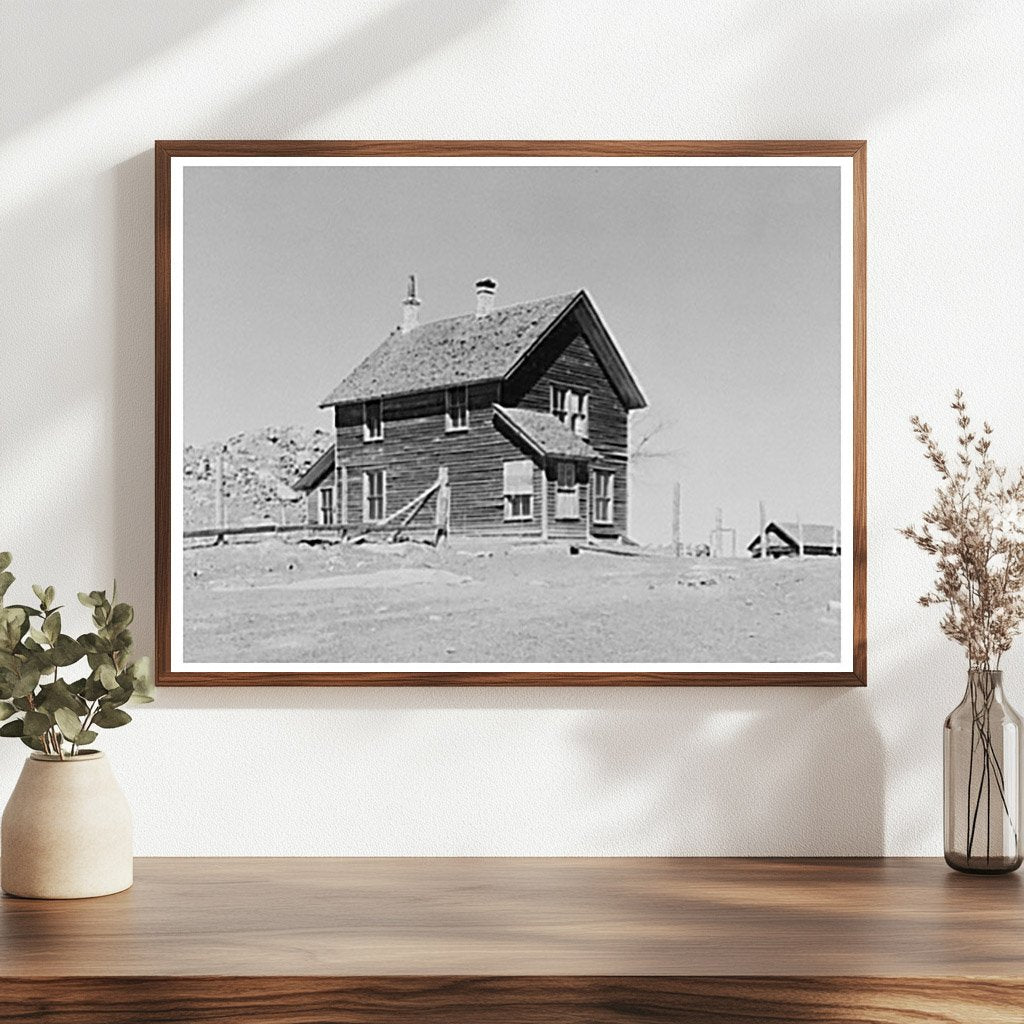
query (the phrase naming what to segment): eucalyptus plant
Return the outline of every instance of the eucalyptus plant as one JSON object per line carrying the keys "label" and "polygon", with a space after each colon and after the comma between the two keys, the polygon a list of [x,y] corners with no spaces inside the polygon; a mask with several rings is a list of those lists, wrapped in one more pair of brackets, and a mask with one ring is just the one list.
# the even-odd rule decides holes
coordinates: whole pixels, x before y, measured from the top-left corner
{"label": "eucalyptus plant", "polygon": [[[91,611],[95,631],[74,638],[62,632],[61,609],[52,586],[32,586],[38,605],[4,604],[5,596],[15,578],[8,570],[11,554],[0,551],[0,722],[0,737],[17,737],[31,749],[64,759],[76,755],[82,746],[93,743],[100,729],[119,728],[133,720],[124,705],[148,703],[154,699],[148,658],[132,659],[133,638],[129,628],[135,615],[131,604],[117,602],[116,580],[109,599],[104,590],[78,594],[78,600]],[[64,677],[85,659],[89,674],[70,683]]]}

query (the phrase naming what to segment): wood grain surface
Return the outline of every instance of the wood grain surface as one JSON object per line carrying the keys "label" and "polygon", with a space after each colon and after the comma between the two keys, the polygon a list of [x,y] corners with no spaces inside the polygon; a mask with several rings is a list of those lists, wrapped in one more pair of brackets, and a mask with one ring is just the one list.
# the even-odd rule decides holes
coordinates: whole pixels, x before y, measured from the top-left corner
{"label": "wood grain surface", "polygon": [[955,874],[933,859],[310,859],[139,859],[133,890],[94,900],[51,902],[4,898],[0,903],[0,1019],[111,1024],[183,1020],[287,1024],[329,1022],[588,1022],[659,1021],[758,1022],[1024,1022],[1024,891],[1019,875],[984,877]]}
{"label": "wood grain surface", "polygon": [[[464,686],[734,686],[738,685],[831,686],[866,686],[866,300],[866,142],[859,140],[178,140],[155,141],[155,419],[156,465],[155,482],[156,669],[158,685],[207,686]],[[852,385],[853,531],[853,634],[852,671],[835,672],[559,672],[288,672],[172,672],[170,657],[171,617],[170,443],[171,403],[171,162],[174,157],[264,157],[514,157],[852,157],[853,363]]]}

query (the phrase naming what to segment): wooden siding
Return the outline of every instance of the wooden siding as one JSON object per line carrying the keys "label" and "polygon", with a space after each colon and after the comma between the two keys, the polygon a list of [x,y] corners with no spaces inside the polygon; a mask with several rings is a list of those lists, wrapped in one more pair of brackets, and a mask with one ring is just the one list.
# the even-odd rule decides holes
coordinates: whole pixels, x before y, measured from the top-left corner
{"label": "wooden siding", "polygon": [[[574,318],[569,318],[509,381],[478,384],[469,386],[469,429],[465,432],[445,432],[445,390],[383,399],[384,440],[364,443],[362,402],[336,406],[337,466],[348,468],[346,522],[353,527],[363,522],[363,472],[370,469],[386,469],[387,515],[408,503],[435,481],[439,466],[447,466],[451,487],[451,533],[541,537],[543,520],[542,493],[546,493],[548,539],[586,539],[587,535],[611,538],[626,534],[628,513],[628,412]],[[590,472],[585,463],[578,463],[580,519],[556,520],[557,460],[546,461],[547,488],[542,488],[542,460],[494,426],[492,404],[496,403],[549,412],[551,385],[557,383],[589,394],[589,444],[602,456],[594,466],[614,473],[614,523],[594,526]],[[535,462],[533,520],[504,522],[503,462],[530,457]],[[336,517],[342,514],[342,494],[337,494]]]}
{"label": "wooden siding", "polygon": [[[629,489],[628,474],[628,412],[575,320],[571,318],[552,333],[548,339],[502,388],[504,404],[546,412],[550,410],[551,385],[562,385],[589,393],[588,442],[602,457],[593,467],[615,473],[613,525],[592,526],[594,536],[614,537],[627,534]],[[590,489],[586,486],[588,521],[592,513]],[[549,486],[550,507],[553,512],[553,493]],[[581,512],[584,493],[581,488]]]}
{"label": "wooden siding", "polygon": [[534,473],[534,518],[530,521],[504,522],[503,462],[531,457],[494,428],[492,406],[498,399],[498,384],[488,383],[469,387],[469,430],[462,432],[445,432],[445,400],[443,391],[384,399],[384,441],[363,442],[361,402],[335,408],[338,465],[348,467],[348,523],[354,526],[363,523],[363,471],[384,468],[387,472],[387,515],[411,501],[436,480],[439,466],[448,467],[451,490],[451,530],[453,534],[489,534],[513,536],[540,536],[540,473]]}

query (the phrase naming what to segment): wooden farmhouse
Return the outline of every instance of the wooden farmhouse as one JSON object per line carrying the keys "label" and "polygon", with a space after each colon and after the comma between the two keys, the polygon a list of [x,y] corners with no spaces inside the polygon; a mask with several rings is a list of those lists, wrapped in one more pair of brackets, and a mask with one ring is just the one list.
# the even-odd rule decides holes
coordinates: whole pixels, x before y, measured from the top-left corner
{"label": "wooden farmhouse", "polygon": [[[831,556],[841,554],[841,543],[839,531],[833,526],[822,524],[787,522],[773,522],[767,524],[765,528],[767,557],[798,557],[801,553],[801,540],[803,555],[826,555]],[[747,550],[755,557],[761,557],[761,534],[759,533],[748,545]]]}
{"label": "wooden farmhouse", "polygon": [[418,526],[432,519],[450,533],[546,538],[617,538],[627,535],[629,415],[647,404],[614,339],[585,291],[494,308],[495,282],[487,278],[476,283],[476,312],[420,325],[415,280],[411,279],[402,323],[325,398],[320,406],[333,410],[336,442],[294,486],[306,494],[309,522],[359,530],[388,524]]}

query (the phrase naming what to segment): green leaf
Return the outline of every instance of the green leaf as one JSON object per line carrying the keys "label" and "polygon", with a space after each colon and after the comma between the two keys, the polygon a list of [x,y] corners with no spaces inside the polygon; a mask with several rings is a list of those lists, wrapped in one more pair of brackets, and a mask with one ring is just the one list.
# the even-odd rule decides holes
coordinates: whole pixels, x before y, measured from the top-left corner
{"label": "green leaf", "polygon": [[15,578],[12,574],[6,571],[2,571],[0,574],[0,600],[4,596],[11,585],[14,582]]}
{"label": "green leaf", "polygon": [[115,628],[121,629],[131,624],[134,617],[134,612],[131,605],[125,603],[121,603],[114,606],[110,619],[110,625]]}
{"label": "green leaf", "polygon": [[24,735],[32,737],[38,737],[43,735],[51,726],[51,720],[48,714],[36,711],[30,711],[25,714],[24,723]]}
{"label": "green leaf", "polygon": [[64,737],[72,742],[79,742],[79,736],[82,731],[82,722],[76,714],[67,708],[61,707],[55,710],[54,715],[56,723]]}
{"label": "green leaf", "polygon": [[52,586],[47,586],[44,594],[46,607],[51,609],[55,596],[55,588]]}
{"label": "green leaf", "polygon": [[41,672],[37,665],[26,665],[23,666],[17,682],[12,689],[12,698],[25,698],[31,695],[35,690],[39,682]]}
{"label": "green leaf", "polygon": [[99,643],[100,639],[96,634],[90,633],[79,635],[77,641],[89,655],[100,652]]}
{"label": "green leaf", "polygon": [[94,592],[87,594],[79,592],[77,596],[80,603],[87,607],[94,607],[99,603],[98,599],[98,595]]}
{"label": "green leaf", "polygon": [[44,616],[40,610],[34,607],[20,604],[12,604],[7,606],[8,609],[17,608],[22,610],[27,617],[32,617],[43,618]]}
{"label": "green leaf", "polygon": [[10,653],[20,641],[27,629],[28,617],[24,610],[18,607],[0,608],[0,648]]}
{"label": "green leaf", "polygon": [[45,588],[33,583],[31,588],[39,601],[41,605],[45,605]]}
{"label": "green leaf", "polygon": [[0,551],[0,571],[6,570],[11,563],[12,559],[11,553],[7,551]]}
{"label": "green leaf", "polygon": [[[101,660],[111,654],[113,649],[108,639],[102,636],[95,634],[85,634],[85,636],[91,638],[91,643],[95,650],[90,654]],[[99,661],[94,664],[90,656],[90,663],[91,667],[95,668]]]}
{"label": "green leaf", "polygon": [[[132,721],[131,716],[120,708],[103,705],[95,716],[92,723],[101,728],[108,729],[116,728],[127,724]],[[2,734],[2,727],[0,727],[0,734]]]}
{"label": "green leaf", "polygon": [[51,644],[55,644],[61,632],[61,618],[59,612],[53,611],[45,619],[42,625],[41,629]]}
{"label": "green leaf", "polygon": [[30,626],[29,633],[30,638],[37,644],[42,645],[51,643],[50,638],[39,629]]}
{"label": "green leaf", "polygon": [[84,657],[86,653],[79,643],[68,635],[61,634],[58,638],[51,653],[54,665],[62,667],[73,665]]}
{"label": "green leaf", "polygon": [[20,737],[24,735],[24,721],[19,718],[7,722],[0,727],[0,737]]}
{"label": "green leaf", "polygon": [[17,712],[17,709],[10,703],[6,701],[0,701],[0,721],[3,721],[9,718]]}
{"label": "green leaf", "polygon": [[[23,736],[20,736],[21,742],[36,751],[45,752],[45,748],[42,743],[38,738]],[[2,735],[2,728],[0,728],[0,735]]]}
{"label": "green leaf", "polygon": [[121,685],[117,688],[111,691],[107,692],[102,701],[103,706],[119,707],[129,702],[134,692],[131,686],[130,681],[126,681],[126,685]]}
{"label": "green leaf", "polygon": [[102,663],[96,671],[96,676],[106,690],[111,691],[117,689],[119,685],[117,679],[115,671],[112,665]]}
{"label": "green leaf", "polygon": [[134,693],[132,703],[147,703],[152,702],[155,696],[155,686],[152,680],[149,657],[142,657],[129,666],[127,672],[131,680]]}
{"label": "green leaf", "polygon": [[97,738],[98,734],[97,732],[90,730],[85,730],[80,733],[75,741],[79,746],[93,742]]}
{"label": "green leaf", "polygon": [[67,709],[79,717],[84,717],[88,711],[88,705],[77,695],[73,691],[63,679],[58,679],[52,683],[41,686],[36,704],[39,709],[54,712],[59,708]]}
{"label": "green leaf", "polygon": [[95,675],[91,675],[86,681],[82,696],[88,701],[94,701],[106,695],[108,692],[99,680]]}

